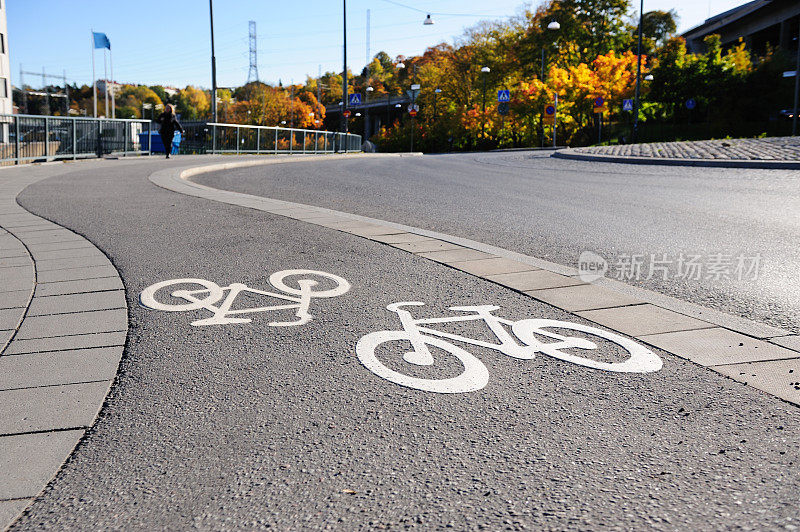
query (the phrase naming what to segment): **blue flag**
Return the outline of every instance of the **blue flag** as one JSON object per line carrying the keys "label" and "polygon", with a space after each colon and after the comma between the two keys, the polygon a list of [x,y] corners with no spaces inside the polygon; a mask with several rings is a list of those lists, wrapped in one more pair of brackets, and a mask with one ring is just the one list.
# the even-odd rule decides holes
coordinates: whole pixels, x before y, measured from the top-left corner
{"label": "blue flag", "polygon": [[92,32],[94,43],[94,49],[103,48],[111,49],[110,41],[105,33]]}

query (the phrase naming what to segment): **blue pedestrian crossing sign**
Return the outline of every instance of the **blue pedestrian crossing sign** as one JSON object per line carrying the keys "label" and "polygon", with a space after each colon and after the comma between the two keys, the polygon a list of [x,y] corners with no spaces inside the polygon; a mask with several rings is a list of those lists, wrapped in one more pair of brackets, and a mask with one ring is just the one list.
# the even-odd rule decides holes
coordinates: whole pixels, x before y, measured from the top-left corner
{"label": "blue pedestrian crossing sign", "polygon": [[633,100],[631,99],[624,99],[623,102],[622,110],[625,111],[633,111]]}
{"label": "blue pedestrian crossing sign", "polygon": [[361,103],[361,94],[357,93],[355,93],[349,95],[349,104],[352,105],[360,105]]}
{"label": "blue pedestrian crossing sign", "polygon": [[497,101],[501,103],[504,102],[510,102],[511,97],[510,94],[510,90],[498,90],[497,95]]}
{"label": "blue pedestrian crossing sign", "polygon": [[687,109],[691,110],[695,108],[696,106],[696,100],[692,98],[689,98],[685,103]]}

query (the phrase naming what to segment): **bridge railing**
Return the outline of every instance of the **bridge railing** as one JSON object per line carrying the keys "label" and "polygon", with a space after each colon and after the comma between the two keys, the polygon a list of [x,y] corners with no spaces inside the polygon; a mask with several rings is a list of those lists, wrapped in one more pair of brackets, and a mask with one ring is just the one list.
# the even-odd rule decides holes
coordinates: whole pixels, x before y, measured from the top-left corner
{"label": "bridge railing", "polygon": [[65,117],[15,114],[0,114],[0,165],[18,164],[37,161],[99,157],[110,154],[132,155],[147,154],[150,150],[148,134],[152,126],[150,120],[101,119],[78,117]]}
{"label": "bridge railing", "polygon": [[190,150],[193,145],[204,144],[207,153],[223,153],[258,154],[267,153],[306,154],[348,152],[361,152],[361,136],[352,134],[315,130],[220,123],[208,123],[202,126],[203,131],[187,129],[187,145],[185,150],[182,145],[181,152]]}
{"label": "bridge railing", "polygon": [[[158,125],[150,120],[134,119],[116,119],[9,114],[0,114],[0,166],[52,160],[100,157],[107,155],[144,155],[163,150],[159,139],[155,138]],[[180,153],[302,154],[356,152],[361,150],[361,137],[357,135],[317,130],[200,122],[185,124],[186,134],[181,141]]]}

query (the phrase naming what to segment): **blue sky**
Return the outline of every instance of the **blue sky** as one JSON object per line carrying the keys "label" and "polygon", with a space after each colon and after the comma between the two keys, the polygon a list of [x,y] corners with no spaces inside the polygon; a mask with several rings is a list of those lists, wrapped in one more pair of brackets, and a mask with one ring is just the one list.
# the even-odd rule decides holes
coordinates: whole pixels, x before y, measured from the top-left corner
{"label": "blue sky", "polygon": [[[12,83],[18,84],[20,63],[26,71],[61,73],[65,71],[69,81],[90,84],[92,76],[90,30],[105,32],[112,43],[115,77],[118,81],[179,86],[188,84],[210,87],[210,51],[208,5],[207,0],[140,0],[126,3],[89,0],[6,0]],[[246,82],[248,71],[248,20],[256,20],[258,37],[258,66],[260,79],[274,84],[277,80],[301,82],[307,75],[316,76],[320,65],[323,71],[341,71],[342,51],[342,3],[338,0],[309,0],[299,3],[270,0],[216,0],[214,7],[218,85],[237,86]],[[519,0],[397,0],[407,6],[436,13],[434,26],[422,26],[424,14],[386,0],[348,0],[348,66],[359,71],[366,62],[366,10],[371,9],[371,52],[386,51],[390,56],[419,54],[428,46],[444,41],[453,42],[466,28],[483,19],[496,19],[516,14],[526,3]],[[745,0],[645,0],[645,10],[675,8],[680,17],[680,30],[685,30],[703,21],[706,17],[742,4]],[[103,78],[102,52],[97,52],[97,76]],[[38,87],[41,80],[26,75],[25,82]]]}

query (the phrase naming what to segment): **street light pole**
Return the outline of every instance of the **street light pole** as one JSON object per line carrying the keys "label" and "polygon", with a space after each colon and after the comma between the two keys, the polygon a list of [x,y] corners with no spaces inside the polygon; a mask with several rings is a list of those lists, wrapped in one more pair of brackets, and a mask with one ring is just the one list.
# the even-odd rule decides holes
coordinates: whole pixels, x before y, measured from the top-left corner
{"label": "street light pole", "polygon": [[798,108],[800,96],[800,26],[798,30],[797,57],[796,61],[795,80],[795,89],[794,100],[793,119],[792,136],[797,135],[798,113]]}
{"label": "street light pole", "polygon": [[482,136],[485,140],[485,122],[486,117],[485,113],[486,103],[486,87],[487,75],[490,71],[489,67],[484,66],[481,70],[483,74],[483,90],[482,113]]}
{"label": "street light pole", "polygon": [[637,72],[634,103],[634,121],[632,135],[632,142],[636,143],[638,135],[638,131],[640,96],[641,74],[642,43],[643,9],[643,4],[644,0],[640,0],[640,14],[638,32],[637,59]]}
{"label": "street light pole", "polygon": [[342,90],[343,94],[342,101],[343,102],[342,109],[342,132],[347,133],[348,127],[348,120],[344,113],[348,110],[348,85],[347,62],[346,19],[346,0],[343,0],[343,73]]}
{"label": "street light pole", "polygon": [[212,102],[212,122],[217,123],[217,95],[216,70],[214,40],[213,11],[213,0],[209,0],[210,16],[211,44],[211,58],[212,80],[212,92],[211,96]]}
{"label": "street light pole", "polygon": [[434,102],[433,117],[434,121],[436,120],[437,116],[437,100],[438,94],[442,92],[441,88],[436,88],[434,91]]}

